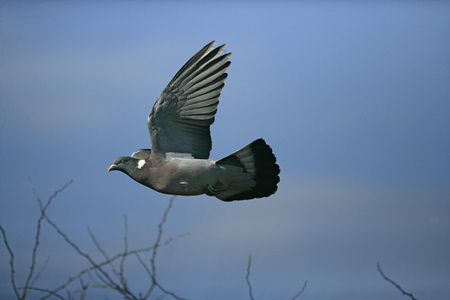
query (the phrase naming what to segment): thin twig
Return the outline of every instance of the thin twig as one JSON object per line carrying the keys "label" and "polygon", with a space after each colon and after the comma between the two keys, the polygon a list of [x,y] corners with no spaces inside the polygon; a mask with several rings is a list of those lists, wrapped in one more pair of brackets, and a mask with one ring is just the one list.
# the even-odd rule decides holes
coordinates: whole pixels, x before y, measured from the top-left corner
{"label": "thin twig", "polygon": [[[84,252],[71,240],[68,237],[45,213],[45,211],[41,211],[48,224],[52,226],[57,232],[79,255],[83,257],[97,270],[110,282],[113,287],[118,289],[119,290],[121,289],[119,285],[118,285],[114,282],[106,271],[105,271],[97,264],[95,262],[88,254]],[[49,198],[49,203],[51,199],[52,198]],[[56,195],[58,191],[54,193]]]}
{"label": "thin twig", "polygon": [[49,197],[46,204],[44,206],[30,177],[29,182],[31,188],[38,203],[40,208],[41,214],[37,222],[37,228],[35,238],[35,242],[32,251],[32,256],[31,261],[30,270],[26,279],[25,285],[23,289],[22,298],[25,299],[28,291],[28,288],[31,284],[33,277],[34,269],[36,265],[36,258],[40,240],[41,224],[45,216],[45,212],[51,203],[52,199],[53,199],[60,193],[66,189],[73,181],[72,179],[68,182],[60,189],[55,191],[54,194]]}
{"label": "thin twig", "polygon": [[187,299],[178,296],[174,293],[169,291],[164,288],[157,282],[156,284],[161,291],[166,294],[169,295],[178,300],[185,300]]}
{"label": "thin twig", "polygon": [[[48,289],[41,288],[32,286],[30,286],[29,285],[28,290],[33,290],[47,293],[47,296],[44,297],[46,298],[52,296],[56,297],[60,299],[65,299],[64,297]],[[43,299],[45,299],[44,298],[40,298]],[[23,299],[25,298],[20,298]]]}
{"label": "thin twig", "polygon": [[154,289],[157,284],[156,279],[156,267],[155,263],[157,252],[159,245],[163,232],[163,225],[165,224],[167,216],[172,206],[175,196],[170,198],[169,203],[166,209],[163,214],[163,216],[159,224],[158,225],[158,233],[153,247],[152,254],[150,261],[151,269],[151,277],[152,283],[144,297],[148,298]]}
{"label": "thin twig", "polygon": [[10,248],[8,240],[4,229],[0,224],[0,230],[2,233],[4,243],[9,253],[10,257],[10,263],[9,261],[10,267],[11,283],[15,294],[18,300],[20,297],[19,292],[15,283],[15,277],[14,258],[14,254],[11,248]]}
{"label": "thin twig", "polygon": [[[124,267],[126,256],[123,256],[121,259],[119,266],[119,279],[122,284],[125,288],[127,288],[127,284],[126,279],[124,276]],[[124,215],[124,238],[123,236],[124,244],[124,251],[125,253],[128,252],[128,224],[127,217],[128,216]]]}
{"label": "thin twig", "polygon": [[306,279],[302,288],[298,294],[297,294],[292,298],[290,299],[292,300],[296,299],[298,297],[302,294],[305,289],[307,284],[307,280]]}
{"label": "thin twig", "polygon": [[[156,277],[156,265],[155,263],[157,252],[158,247],[162,246],[161,241],[162,236],[163,232],[163,227],[166,221],[168,214],[172,207],[174,200],[177,196],[170,197],[169,203],[166,209],[163,214],[163,216],[158,226],[158,232],[153,248],[151,259],[150,258],[151,272],[148,268],[142,261],[138,256],[138,258],[146,271],[149,275],[152,281],[151,285],[145,294],[142,298],[146,299],[150,296],[156,286],[160,289],[160,290],[176,299],[184,299],[165,289],[157,282]],[[171,237],[168,241],[174,240]],[[185,236],[185,234],[181,236]]]}
{"label": "thin twig", "polygon": [[[146,272],[151,279],[152,275],[152,274],[150,270],[141,257],[139,253],[135,253],[135,255],[139,262],[143,267]],[[145,299],[149,296],[145,297],[140,297],[144,299]]]}
{"label": "thin twig", "polygon": [[380,264],[378,261],[377,266],[378,271],[383,278],[384,279],[393,285],[404,295],[408,296],[413,300],[418,300],[418,299],[414,297],[412,293],[409,293],[404,290],[394,281],[386,276],[382,270],[381,269]]}
{"label": "thin twig", "polygon": [[79,255],[83,257],[96,269],[106,278],[110,281],[113,282],[113,281],[107,273],[97,264],[95,262],[89,255],[81,250],[74,242],[69,239],[67,235],[63,232],[61,230],[53,221],[52,222],[46,214],[45,216],[46,220],[57,232]]}
{"label": "thin twig", "polygon": [[251,263],[251,254],[249,257],[247,269],[246,280],[249,290],[249,296],[251,300],[255,299],[254,298],[252,292],[252,288],[251,283],[249,279],[250,275]]}
{"label": "thin twig", "polygon": [[[250,279],[251,261],[251,254],[249,257],[247,269],[246,281],[248,286],[249,292],[249,296],[251,300],[255,300],[254,299],[252,292],[252,287],[249,277]],[[302,288],[299,293],[298,293],[293,297],[290,299],[292,300],[296,299],[298,297],[302,294],[305,289],[307,284],[307,280],[306,280]]]}
{"label": "thin twig", "polygon": [[87,273],[89,278],[93,283],[93,287],[105,289],[109,290],[110,289],[111,289],[110,285],[106,284],[103,284],[99,283],[98,279],[104,280],[98,276],[96,271],[95,269],[93,270],[96,276],[95,278],[91,271]]}
{"label": "thin twig", "polygon": [[170,198],[169,203],[166,209],[163,214],[163,216],[159,224],[158,225],[158,232],[156,240],[154,244],[151,260],[151,264],[153,277],[152,280],[155,280],[155,269],[156,271],[155,261],[157,253],[157,250],[162,237],[163,231],[163,227],[166,221],[167,217],[168,214],[173,204],[175,197],[171,197],[173,198]]}
{"label": "thin twig", "polygon": [[[173,202],[173,197],[163,215],[163,217],[159,225],[159,229],[158,236],[154,245],[146,248],[134,250],[117,254],[110,258],[105,258],[105,261],[96,264],[89,255],[85,253],[73,242],[67,236],[46,214],[45,216],[46,220],[63,238],[78,254],[86,258],[92,266],[83,270],[76,275],[70,278],[64,283],[53,291],[54,294],[66,287],[73,281],[81,277],[82,275],[91,271],[96,271],[97,278],[106,284],[103,286],[97,282],[98,285],[104,288],[116,290],[122,294],[126,299],[136,299],[138,298],[127,289],[123,288],[113,281],[111,277],[102,269],[103,266],[112,264],[117,259],[138,253],[152,251],[153,264],[154,264],[156,255],[155,252],[155,248],[167,245],[174,240],[185,236],[189,234],[184,234],[170,238],[161,243],[162,229]],[[183,299],[164,289],[155,279],[156,284],[152,284],[153,288],[156,286],[169,295],[170,295],[176,299]],[[42,298],[47,299],[49,295]]]}
{"label": "thin twig", "polygon": [[[176,299],[185,299],[179,297],[173,293],[164,289],[157,281],[155,285],[156,286],[166,294],[158,298],[162,298],[166,295],[170,295],[171,296]],[[138,253],[135,254],[135,255],[149,276],[150,277],[152,277],[152,274],[150,270],[146,264],[144,262]],[[147,292],[143,297],[142,294],[140,299],[147,299],[150,295],[147,290]]]}
{"label": "thin twig", "polygon": [[80,282],[81,288],[79,292],[80,292],[80,295],[79,300],[80,300],[84,299],[85,293],[89,286],[89,285],[87,282],[85,285],[83,281],[80,277]]}
{"label": "thin twig", "polygon": [[40,269],[34,277],[33,280],[32,280],[30,285],[34,285],[34,284],[36,281],[42,274],[48,263],[50,259],[50,255],[48,255],[46,259]]}
{"label": "thin twig", "polygon": [[38,203],[40,208],[41,214],[37,222],[37,228],[35,236],[35,242],[32,251],[32,255],[30,269],[27,277],[22,295],[22,298],[26,298],[27,293],[33,277],[34,269],[36,265],[36,258],[40,240],[41,224],[44,217],[46,209],[48,208],[51,202],[56,196],[57,194],[61,192],[71,184],[74,180],[71,180],[67,183],[60,189],[54,192],[54,194],[48,198],[47,202],[44,207],[32,181],[29,177],[29,183],[31,188]]}
{"label": "thin twig", "polygon": [[[153,246],[149,247],[138,249],[131,250],[126,253],[119,253],[113,256],[108,260],[101,262],[96,265],[92,265],[73,276],[68,278],[66,282],[62,284],[58,287],[53,290],[52,293],[56,293],[61,290],[67,287],[69,284],[78,279],[85,274],[91,274],[88,272],[95,270],[96,268],[111,264],[111,263],[124,256],[134,255],[151,251],[153,250]],[[184,237],[188,235],[188,233],[172,237],[161,243],[159,246],[165,246],[174,240],[180,238]],[[44,296],[43,299],[47,298],[52,295]]]}
{"label": "thin twig", "polygon": [[[15,281],[14,254],[8,243],[5,230],[0,225],[5,245],[10,254],[11,276],[12,285],[18,299],[25,299],[29,290],[44,292],[47,293],[40,299],[46,299],[52,296],[61,299],[65,299],[58,292],[65,288],[75,280],[79,278],[81,285],[81,289],[75,292],[80,294],[80,299],[83,299],[90,284],[84,284],[81,277],[87,273],[93,282],[100,288],[111,289],[120,293],[126,299],[146,299],[134,295],[131,291],[128,290],[124,274],[125,263],[126,257],[134,254],[150,276],[152,283],[150,288],[147,292],[147,297],[151,294],[152,290],[157,286],[165,295],[169,295],[176,299],[183,299],[172,292],[168,291],[157,282],[155,274],[157,249],[168,244],[174,240],[188,235],[189,233],[171,237],[162,242],[163,228],[175,197],[171,198],[167,207],[158,226],[158,233],[154,245],[146,248],[132,250],[128,250],[128,228],[126,215],[124,218],[125,225],[124,238],[124,251],[111,257],[105,251],[95,237],[92,231],[88,228],[89,235],[99,251],[104,257],[104,261],[97,263],[91,258],[89,254],[84,252],[52,221],[46,213],[53,199],[73,182],[73,179],[67,183],[60,189],[54,192],[45,203],[42,202],[30,178],[30,186],[39,205],[40,212],[34,246],[32,252],[32,261],[25,285],[24,287],[17,288]],[[89,262],[90,266],[77,274],[69,278],[61,285],[53,290],[33,286],[42,273],[48,264],[49,256],[35,276],[36,259],[41,233],[41,224],[44,219],[75,251]],[[151,252],[151,260],[150,258],[151,271],[141,259],[139,253]],[[107,272],[103,269],[106,265],[110,266],[112,271],[118,278],[120,283],[116,283]],[[114,261],[120,259],[119,271],[115,270]],[[67,299],[75,299],[73,295],[67,290]],[[96,278],[91,276],[91,271],[93,271]],[[22,296],[18,291],[23,290]]]}
{"label": "thin twig", "polygon": [[[96,272],[96,276],[105,284],[103,285],[96,284],[103,288],[115,289],[123,295],[129,295],[132,299],[136,298],[128,289],[125,277],[123,275],[123,264],[127,255],[121,257],[120,269],[121,270],[117,271],[115,265],[111,262],[109,265],[113,274],[117,277],[118,283],[113,282],[113,278],[105,278],[102,273]],[[104,257],[108,261],[110,260],[109,256],[97,240],[95,236],[88,226],[87,228],[89,235],[96,246],[98,250]],[[128,245],[126,240],[126,244],[124,253],[128,253]],[[127,228],[126,228],[125,233],[125,237],[127,234]],[[127,226],[126,221],[126,217],[125,220],[125,227]]]}
{"label": "thin twig", "polygon": [[[107,261],[110,259],[108,255],[104,249],[102,248],[100,244],[97,240],[95,236],[88,225],[86,228],[91,239],[94,244],[99,252],[102,254],[106,261]],[[116,272],[114,264],[110,263],[109,265],[110,265],[112,272],[118,276],[117,272]]]}

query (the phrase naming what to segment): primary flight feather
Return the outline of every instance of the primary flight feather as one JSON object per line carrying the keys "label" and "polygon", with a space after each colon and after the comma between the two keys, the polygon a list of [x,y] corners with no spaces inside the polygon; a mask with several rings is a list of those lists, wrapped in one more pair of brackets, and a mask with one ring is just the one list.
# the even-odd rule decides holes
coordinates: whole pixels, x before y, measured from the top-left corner
{"label": "primary flight feather", "polygon": [[262,139],[258,139],[236,152],[217,161],[209,160],[212,143],[210,133],[210,126],[213,122],[219,101],[219,97],[227,75],[226,71],[230,65],[231,53],[221,55],[226,45],[214,48],[215,41],[212,41],[195,54],[176,74],[158,98],[148,117],[148,126],[152,148],[138,150],[129,157],[117,157],[107,171],[121,170],[136,181],[161,193],[177,195],[195,195],[206,194],[224,201],[240,200],[266,197],[276,192],[280,169],[270,147]]}

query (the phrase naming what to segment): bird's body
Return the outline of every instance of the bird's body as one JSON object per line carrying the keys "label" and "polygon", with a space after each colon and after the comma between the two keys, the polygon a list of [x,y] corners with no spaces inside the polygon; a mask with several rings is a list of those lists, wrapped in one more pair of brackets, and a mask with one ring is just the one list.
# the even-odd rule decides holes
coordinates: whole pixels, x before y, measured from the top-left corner
{"label": "bird's body", "polygon": [[224,201],[242,200],[269,196],[277,190],[279,167],[270,147],[260,138],[238,151],[217,161],[208,159],[211,148],[210,126],[214,121],[220,94],[227,76],[226,70],[230,64],[228,60],[232,53],[219,56],[224,49],[225,44],[213,50],[214,40],[198,52],[182,67],[162,93],[149,114],[148,123],[152,149],[137,150],[131,157],[117,157],[108,170],[120,170],[138,182],[162,193],[177,195],[196,195],[205,194],[216,197]]}
{"label": "bird's body", "polygon": [[147,160],[141,169],[137,169],[134,178],[138,182],[162,193],[177,195],[199,195],[205,193],[208,184],[212,184],[219,173],[214,161],[205,159],[197,159],[182,157],[172,157],[164,160]]}

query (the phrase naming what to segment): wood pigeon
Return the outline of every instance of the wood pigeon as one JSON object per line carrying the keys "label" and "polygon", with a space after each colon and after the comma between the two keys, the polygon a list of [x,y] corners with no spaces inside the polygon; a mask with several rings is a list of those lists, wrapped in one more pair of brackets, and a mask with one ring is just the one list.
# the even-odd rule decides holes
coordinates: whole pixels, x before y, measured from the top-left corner
{"label": "wood pigeon", "polygon": [[107,171],[116,170],[122,171],[136,181],[161,193],[176,195],[195,195],[206,194],[224,201],[243,200],[270,196],[276,192],[280,169],[271,148],[262,139],[258,139],[236,152],[217,161],[209,160],[211,147],[210,126],[213,122],[219,101],[219,97],[227,75],[226,71],[230,64],[231,53],[221,55],[226,45],[214,48],[215,40],[204,47],[185,63],[183,67],[178,71],[157,100],[148,117],[148,126],[152,148],[138,150],[129,157],[117,157]]}

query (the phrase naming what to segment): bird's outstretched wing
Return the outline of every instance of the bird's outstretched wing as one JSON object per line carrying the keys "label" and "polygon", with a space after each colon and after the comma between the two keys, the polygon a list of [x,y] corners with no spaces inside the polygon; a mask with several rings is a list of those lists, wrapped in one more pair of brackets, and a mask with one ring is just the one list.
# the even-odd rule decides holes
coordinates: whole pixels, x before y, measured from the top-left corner
{"label": "bird's outstretched wing", "polygon": [[212,41],[195,54],[178,72],[163,91],[150,112],[148,119],[148,125],[152,147],[152,154],[163,155],[168,152],[185,153],[190,153],[194,158],[205,159],[209,157],[211,147],[210,126],[213,122],[219,101],[220,92],[224,86],[224,82],[227,76],[225,72],[229,66],[231,53],[218,56],[224,51],[225,45],[213,49],[215,41]]}

